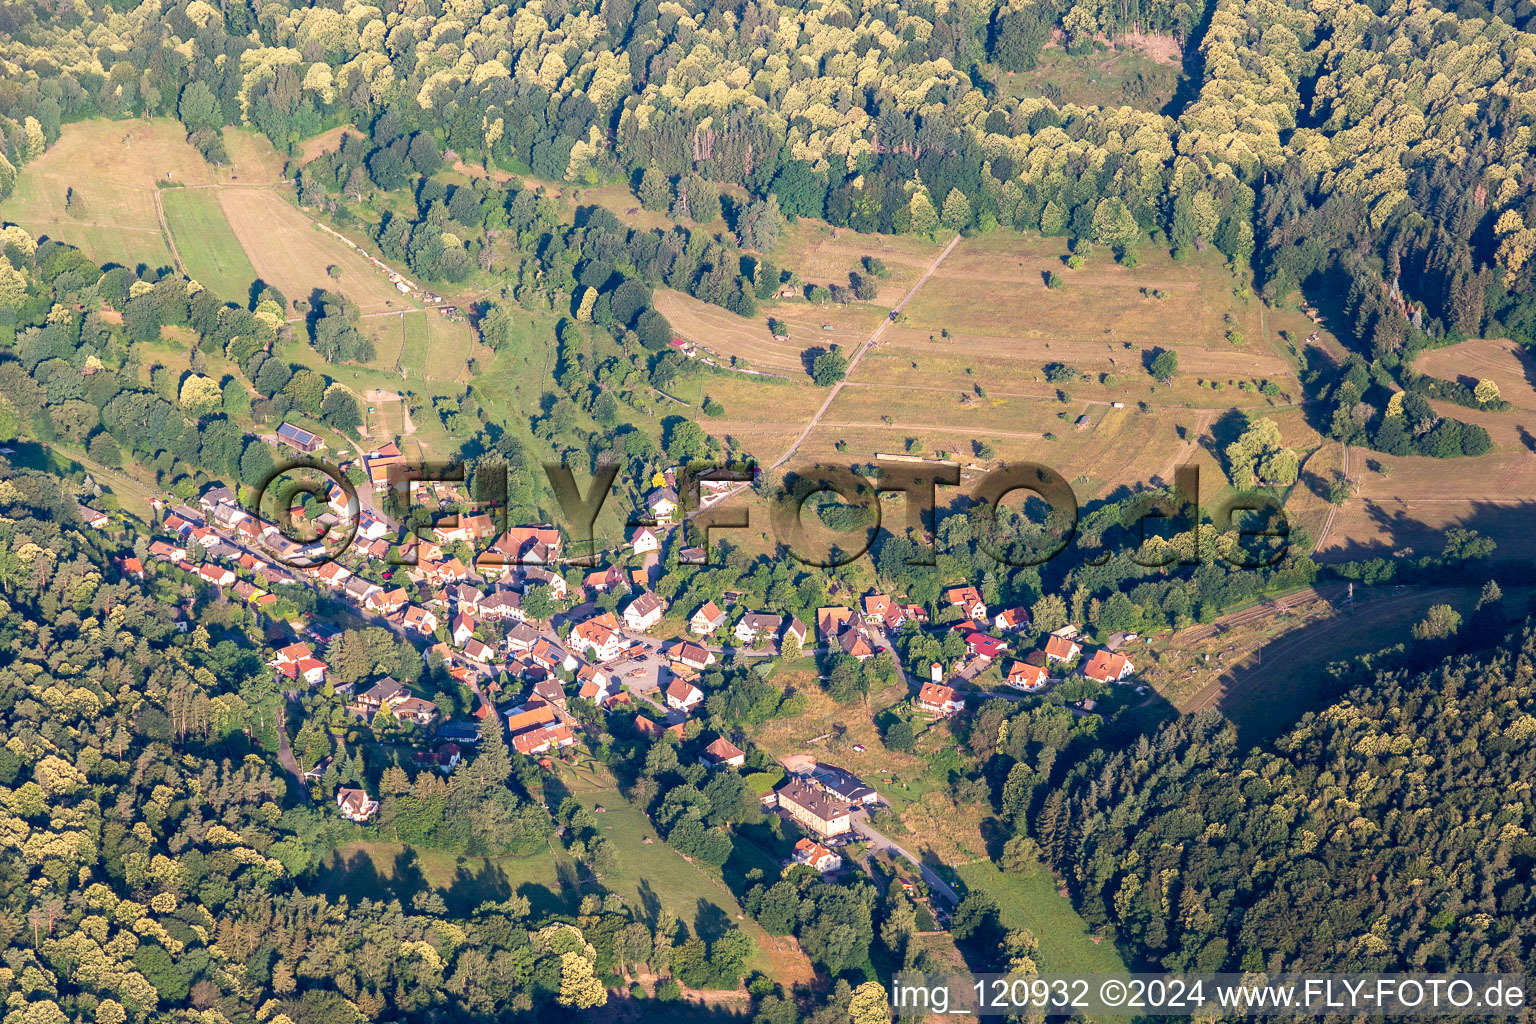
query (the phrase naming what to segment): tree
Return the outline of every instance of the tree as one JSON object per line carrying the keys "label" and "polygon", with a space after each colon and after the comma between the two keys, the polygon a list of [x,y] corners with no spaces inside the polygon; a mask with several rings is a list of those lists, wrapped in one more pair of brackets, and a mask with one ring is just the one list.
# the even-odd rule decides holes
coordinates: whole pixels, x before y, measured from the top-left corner
{"label": "tree", "polygon": [[748,203],[738,220],[737,231],[741,244],[744,248],[760,251],[771,249],[776,243],[784,224],[784,218],[780,210],[778,198],[771,194],[764,200],[754,200]]}
{"label": "tree", "polygon": [[950,190],[943,203],[942,222],[946,227],[958,232],[971,226],[973,213],[971,203],[959,189],[955,188]]}
{"label": "tree", "polygon": [[884,738],[885,745],[890,749],[902,752],[911,752],[915,746],[914,729],[910,721],[901,720],[894,723],[886,730]]}
{"label": "tree", "polygon": [[1140,230],[1134,217],[1123,201],[1117,197],[1107,197],[1098,203],[1094,212],[1091,225],[1092,238],[1095,243],[1123,249],[1133,246],[1140,236]]}
{"label": "tree", "polygon": [[666,212],[671,193],[671,185],[665,173],[654,167],[646,167],[642,173],[636,192],[643,208],[655,212]]}
{"label": "tree", "polygon": [[584,1010],[603,1005],[607,1002],[607,991],[595,973],[591,962],[579,952],[568,951],[561,954],[561,979],[557,1002],[561,1005]]}
{"label": "tree", "polygon": [[1498,404],[1501,400],[1500,388],[1493,380],[1484,378],[1479,380],[1474,389],[1474,398],[1480,405],[1489,406]]}
{"label": "tree", "polygon": [[1457,633],[1462,625],[1462,616],[1449,604],[1436,604],[1429,608],[1424,618],[1412,627],[1412,635],[1417,639],[1423,640],[1436,639],[1444,639]]}
{"label": "tree", "polygon": [[839,346],[834,345],[831,349],[820,353],[813,359],[811,376],[816,385],[829,388],[845,378],[848,370],[848,361],[841,353]]}
{"label": "tree", "polygon": [[333,384],[326,389],[324,398],[321,404],[320,414],[325,421],[340,432],[352,432],[362,425],[363,420],[359,406],[352,394],[339,384]]}
{"label": "tree", "polygon": [[848,1005],[850,1024],[889,1024],[892,1014],[891,1004],[885,988],[877,981],[866,981],[856,988]]}
{"label": "tree", "polygon": [[1018,9],[1001,8],[995,16],[990,39],[991,58],[1003,71],[1016,72],[1030,70],[1037,66],[1040,53],[1048,39],[1054,21],[1055,11],[1050,5],[1032,4]]}
{"label": "tree", "polygon": [[799,160],[789,160],[782,165],[774,177],[770,188],[784,214],[791,217],[821,217],[824,212],[827,190],[827,182],[824,176],[813,170],[809,164]]}
{"label": "tree", "polygon": [[190,135],[198,131],[219,128],[222,122],[222,113],[218,99],[210,88],[202,80],[193,80],[182,89],[178,107],[178,115]]}
{"label": "tree", "polygon": [[1170,381],[1178,372],[1178,356],[1176,351],[1168,349],[1158,349],[1152,358],[1149,368],[1149,372],[1154,379],[1166,382]]}
{"label": "tree", "polygon": [[219,408],[222,404],[223,393],[218,381],[206,376],[191,375],[183,382],[180,390],[179,403],[190,416],[199,417]]}
{"label": "tree", "polygon": [[287,395],[294,404],[311,416],[320,414],[326,387],[324,378],[312,369],[304,368],[296,371],[283,388],[283,394]]}
{"label": "tree", "polygon": [[1278,425],[1266,416],[1252,422],[1246,431],[1226,449],[1230,475],[1235,485],[1240,489],[1252,488],[1256,479],[1285,486],[1295,482],[1298,469],[1298,457],[1283,445]]}
{"label": "tree", "polygon": [[702,457],[708,451],[708,436],[702,427],[696,422],[684,419],[673,422],[668,430],[665,442],[665,448],[669,456],[680,464]]}
{"label": "tree", "polygon": [[922,236],[932,234],[940,225],[939,216],[926,189],[918,188],[910,197],[909,208],[911,231]]}

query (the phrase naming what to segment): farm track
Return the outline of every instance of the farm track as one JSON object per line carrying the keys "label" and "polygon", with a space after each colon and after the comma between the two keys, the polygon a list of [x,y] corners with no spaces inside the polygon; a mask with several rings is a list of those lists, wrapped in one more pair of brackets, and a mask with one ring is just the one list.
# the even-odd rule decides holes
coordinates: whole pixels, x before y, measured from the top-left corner
{"label": "farm track", "polygon": [[[1179,710],[1185,714],[1193,714],[1215,706],[1231,693],[1232,675],[1234,671],[1245,666],[1252,655],[1266,645],[1245,652],[1242,661],[1234,664],[1203,688],[1185,700]],[[1406,593],[1366,603],[1361,609],[1379,617],[1407,605],[1416,604],[1455,593],[1460,588],[1443,587],[1422,591],[1412,588]],[[1318,644],[1321,639],[1314,629],[1308,628],[1275,642],[1273,649],[1268,652],[1272,663],[1283,666],[1293,653]],[[1258,670],[1243,681],[1246,689],[1262,683],[1263,678]]]}
{"label": "farm track", "polygon": [[[819,423],[846,383],[846,377],[852,375],[864,353],[875,343],[893,321],[893,316],[887,316],[860,345],[850,359],[844,379],[837,382],[811,420],[785,453],[769,468],[776,469],[784,465],[792,457]],[[901,312],[933,274],[963,237],[957,233],[891,311],[893,315]]]}
{"label": "farm track", "polygon": [[[1327,518],[1322,528],[1318,539],[1313,548],[1312,554],[1318,554],[1332,529],[1341,506],[1330,502],[1330,506]],[[1349,478],[1349,447],[1347,443],[1343,445],[1342,464],[1342,471],[1346,484]]]}
{"label": "farm track", "polygon": [[152,191],[153,206],[163,236],[170,250],[177,271],[185,276],[190,276],[178,249],[167,219],[165,215],[161,191],[157,188]]}

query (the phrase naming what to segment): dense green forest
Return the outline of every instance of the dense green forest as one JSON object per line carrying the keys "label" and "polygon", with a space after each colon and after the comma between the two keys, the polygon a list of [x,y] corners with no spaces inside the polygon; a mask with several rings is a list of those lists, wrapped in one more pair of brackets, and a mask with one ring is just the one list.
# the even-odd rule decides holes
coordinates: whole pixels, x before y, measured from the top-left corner
{"label": "dense green forest", "polygon": [[[1452,968],[1519,972],[1530,962],[1531,812],[1517,784],[1531,755],[1531,669],[1536,637],[1527,624],[1494,650],[1448,659],[1426,671],[1381,672],[1325,710],[1307,716],[1270,751],[1244,750],[1220,715],[1201,712],[1117,749],[1084,750],[1070,734],[1036,714],[978,719],[971,746],[991,752],[990,774],[1000,782],[1001,810],[1021,842],[1036,844],[1072,888],[1087,920],[1112,923],[1125,945],[1148,965],[1188,971],[1438,971]],[[1484,625],[1500,629],[1497,601],[1483,610]]]}

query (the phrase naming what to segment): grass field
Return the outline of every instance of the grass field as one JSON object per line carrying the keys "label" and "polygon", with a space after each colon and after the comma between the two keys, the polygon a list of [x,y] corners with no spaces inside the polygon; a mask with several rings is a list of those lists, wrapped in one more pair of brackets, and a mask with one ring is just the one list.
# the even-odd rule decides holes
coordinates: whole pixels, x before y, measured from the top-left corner
{"label": "grass field", "polygon": [[1041,974],[1126,974],[1129,969],[1109,941],[1097,941],[1068,898],[1059,894],[1056,880],[1045,867],[1037,864],[1020,875],[1003,874],[991,861],[978,861],[958,866],[957,872],[968,888],[986,891],[998,901],[1005,927],[1029,929],[1039,941]]}
{"label": "grass field", "polygon": [[424,313],[412,314],[399,318],[402,332],[402,345],[397,365],[403,376],[407,378],[413,376],[419,380],[425,380],[430,335],[429,324],[430,314]]}
{"label": "grass field", "polygon": [[216,194],[211,190],[181,188],[162,190],[160,198],[171,235],[188,276],[202,284],[222,299],[243,304],[248,298],[256,273],[224,215]]}
{"label": "grass field", "polygon": [[1109,107],[1130,106],[1140,110],[1159,111],[1173,99],[1181,74],[1177,45],[1169,37],[1147,37],[1152,40],[1166,40],[1165,45],[1143,49],[1127,45],[1076,56],[1069,54],[1057,44],[1042,49],[1037,67],[1029,71],[1001,74],[1000,81],[1004,92],[1011,96],[1046,96],[1058,104]]}
{"label": "grass field", "polygon": [[[412,300],[396,291],[389,279],[360,254],[315,227],[310,219],[271,190],[262,189],[221,189],[217,196],[228,222],[260,278],[283,292],[290,299],[307,299],[315,289],[332,289],[346,296],[365,313],[418,307]],[[339,268],[342,276],[333,280],[326,271],[332,265]]]}
{"label": "grass field", "polygon": [[[658,290],[653,301],[657,309],[671,322],[677,334],[721,356],[738,358],[751,368],[801,381],[809,380],[805,357],[806,350],[840,345],[848,354],[870,335],[886,312],[875,305],[855,303],[846,307],[835,304],[818,306],[802,300],[787,300],[765,305],[757,318],[747,318],[673,290]],[[789,338],[785,342],[774,339],[766,324],[770,315],[789,326]]]}
{"label": "grass field", "polygon": [[77,246],[93,260],[154,269],[173,265],[172,256],[154,204],[158,181],[171,181],[187,185],[211,185],[232,182],[263,184],[276,181],[283,163],[263,136],[230,128],[224,133],[232,166],[213,168],[185,140],[185,129],[175,120],[159,119],[151,121],[87,121],[65,125],[60,139],[40,158],[21,168],[14,193],[0,207],[0,218],[20,225],[37,237],[54,237]]}
{"label": "grass field", "polygon": [[[1333,684],[1324,671],[1329,663],[1362,651],[1371,651],[1400,642],[1412,643],[1410,630],[1432,604],[1447,603],[1466,616],[1478,599],[1481,587],[1355,587],[1356,604],[1352,611],[1345,603],[1343,585],[1332,584],[1330,600],[1315,600],[1276,615],[1262,615],[1185,647],[1160,644],[1155,666],[1149,663],[1147,679],[1183,713],[1214,706],[1235,723],[1245,744],[1265,741],[1283,733],[1307,711],[1316,708],[1333,695]],[[1505,600],[1511,608],[1521,608],[1529,589],[1505,587]]]}

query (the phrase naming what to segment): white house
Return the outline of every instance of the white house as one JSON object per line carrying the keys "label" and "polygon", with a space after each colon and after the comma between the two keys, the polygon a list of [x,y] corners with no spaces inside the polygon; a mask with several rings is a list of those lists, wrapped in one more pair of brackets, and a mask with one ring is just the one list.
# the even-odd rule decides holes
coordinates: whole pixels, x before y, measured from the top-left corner
{"label": "white house", "polygon": [[704,699],[703,692],[697,687],[679,678],[672,681],[667,690],[665,697],[667,705],[679,711],[687,712],[698,706]]}
{"label": "white house", "polygon": [[665,607],[664,599],[653,593],[645,592],[636,597],[625,609],[623,615],[626,626],[633,630],[643,632],[654,626],[662,617]]}
{"label": "white house", "polygon": [[632,550],[636,554],[643,554],[658,551],[660,546],[660,539],[658,533],[649,526],[642,526],[636,529],[631,539]]}

